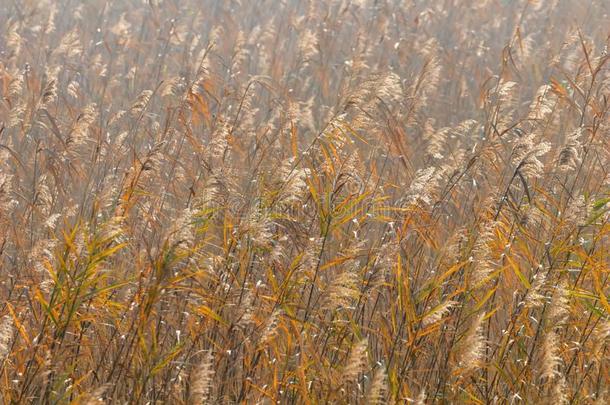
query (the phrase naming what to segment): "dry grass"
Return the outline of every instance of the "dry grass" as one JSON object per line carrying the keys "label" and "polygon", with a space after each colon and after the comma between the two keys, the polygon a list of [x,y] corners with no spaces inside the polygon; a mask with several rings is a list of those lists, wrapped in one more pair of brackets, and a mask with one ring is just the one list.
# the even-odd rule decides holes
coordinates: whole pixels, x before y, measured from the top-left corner
{"label": "dry grass", "polygon": [[610,173],[610,66],[608,52],[610,3],[605,0],[268,1],[158,0],[2,0],[0,6],[0,393],[3,403],[338,403],[608,403],[610,383]]}

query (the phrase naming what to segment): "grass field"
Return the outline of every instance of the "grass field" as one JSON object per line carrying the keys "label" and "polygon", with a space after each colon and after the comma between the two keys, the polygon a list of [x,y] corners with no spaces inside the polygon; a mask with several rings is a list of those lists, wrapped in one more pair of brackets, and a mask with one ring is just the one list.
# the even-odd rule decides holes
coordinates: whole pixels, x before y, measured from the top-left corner
{"label": "grass field", "polygon": [[608,404],[610,391],[610,1],[592,0],[0,0],[0,402],[7,404],[408,404]]}

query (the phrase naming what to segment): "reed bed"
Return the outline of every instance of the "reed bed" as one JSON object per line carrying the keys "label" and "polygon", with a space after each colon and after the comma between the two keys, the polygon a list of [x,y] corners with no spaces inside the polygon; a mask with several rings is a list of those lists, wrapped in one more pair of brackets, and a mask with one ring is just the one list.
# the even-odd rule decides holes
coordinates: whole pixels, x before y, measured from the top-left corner
{"label": "reed bed", "polygon": [[483,404],[606,404],[610,399],[610,62],[610,3],[605,0],[433,0],[251,0],[2,0],[0,6],[0,397],[5,404],[164,404],[403,404],[462,403]]}

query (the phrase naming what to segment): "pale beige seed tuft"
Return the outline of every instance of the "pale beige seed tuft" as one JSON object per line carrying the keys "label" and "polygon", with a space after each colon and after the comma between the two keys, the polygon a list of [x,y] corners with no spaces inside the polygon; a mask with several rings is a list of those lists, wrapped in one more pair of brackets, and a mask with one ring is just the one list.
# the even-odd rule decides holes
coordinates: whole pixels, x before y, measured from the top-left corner
{"label": "pale beige seed tuft", "polygon": [[360,373],[362,373],[366,367],[367,361],[368,339],[365,338],[355,344],[352,348],[348,357],[346,365],[344,369],[343,376],[346,382],[356,382]]}
{"label": "pale beige seed tuft", "polygon": [[370,390],[368,396],[367,403],[375,405],[376,404],[382,404],[386,403],[386,397],[388,389],[387,380],[387,375],[386,371],[384,367],[379,367],[374,375]]}
{"label": "pale beige seed tuft", "polygon": [[202,360],[192,373],[191,403],[196,404],[209,404],[213,403],[211,400],[211,392],[212,384],[215,372],[214,369],[214,357],[212,351],[206,351]]}
{"label": "pale beige seed tuft", "polygon": [[480,313],[475,319],[464,337],[461,353],[459,357],[459,364],[463,370],[462,374],[467,374],[478,368],[481,364],[485,354],[486,344],[484,333],[484,326],[483,321],[485,317],[486,313]]}
{"label": "pale beige seed tuft", "polygon": [[561,361],[559,354],[558,336],[553,330],[549,330],[546,334],[542,343],[542,357],[540,377],[545,380],[550,381],[560,376],[559,369]]}
{"label": "pale beige seed tuft", "polygon": [[6,315],[2,318],[2,322],[0,324],[0,362],[3,362],[7,355],[10,347],[10,342],[12,339],[14,331],[13,320],[11,316]]}

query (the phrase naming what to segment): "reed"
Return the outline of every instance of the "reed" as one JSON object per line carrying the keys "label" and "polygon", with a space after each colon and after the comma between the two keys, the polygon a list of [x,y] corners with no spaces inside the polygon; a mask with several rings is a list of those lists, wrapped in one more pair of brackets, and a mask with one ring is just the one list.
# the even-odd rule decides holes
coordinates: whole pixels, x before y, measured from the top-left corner
{"label": "reed", "polygon": [[609,1],[459,0],[410,1],[388,0],[143,0],[4,0],[0,7],[0,397],[2,403],[267,404],[503,403],[602,404],[610,401],[610,70]]}

